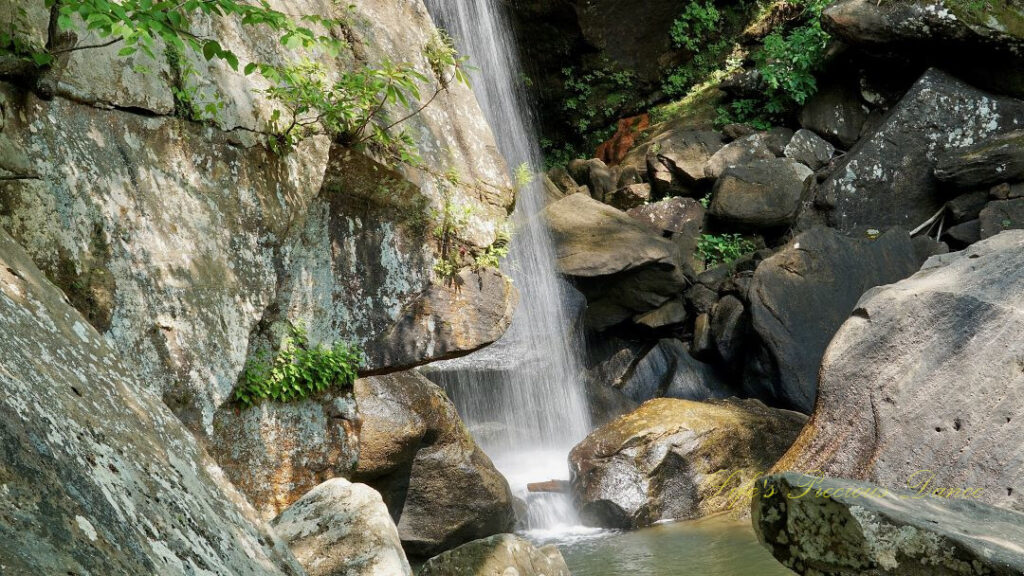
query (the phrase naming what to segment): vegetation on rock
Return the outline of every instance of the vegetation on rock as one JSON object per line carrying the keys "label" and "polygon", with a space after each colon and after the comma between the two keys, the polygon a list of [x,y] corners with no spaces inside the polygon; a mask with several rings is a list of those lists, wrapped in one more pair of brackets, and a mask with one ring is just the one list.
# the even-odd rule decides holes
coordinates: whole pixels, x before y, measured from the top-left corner
{"label": "vegetation on rock", "polygon": [[[258,73],[272,84],[265,93],[275,105],[268,124],[269,145],[275,152],[288,152],[300,139],[323,133],[352,148],[370,147],[379,155],[415,165],[419,163],[410,136],[394,129],[422,111],[455,82],[468,83],[463,66],[467,58],[459,56],[450,38],[439,32],[422,49],[435,78],[434,91],[422,104],[419,85],[430,80],[408,63],[383,62],[329,75],[322,63],[306,56],[282,66],[259,61],[243,63],[237,53],[222,46],[217,39],[201,37],[191,28],[201,18],[234,19],[246,27],[269,29],[286,49],[336,57],[349,46],[344,33],[349,24],[346,9],[340,19],[314,15],[293,16],[272,8],[266,0],[249,3],[237,0],[185,0],[177,3],[148,0],[43,0],[51,15],[46,46],[35,45],[23,31],[15,29],[0,32],[0,56],[22,61],[25,75],[38,76],[50,68],[62,66],[61,57],[75,51],[120,45],[119,57],[127,58],[139,52],[156,61],[162,49],[177,81],[172,89],[178,114],[190,120],[216,122],[225,105],[219,94],[199,94],[197,72],[185,55],[194,52],[207,61],[224,61],[232,70],[248,75]],[[400,104],[409,112],[396,120],[388,117],[386,107]],[[81,45],[76,31],[85,30],[100,40]],[[21,17],[26,18],[26,8],[18,8]]]}
{"label": "vegetation on rock", "polygon": [[708,267],[730,263],[756,249],[755,244],[750,240],[737,233],[727,234],[719,235],[703,234],[696,245],[698,253]]}
{"label": "vegetation on rock", "polygon": [[339,342],[328,348],[322,344],[312,344],[304,327],[300,325],[292,325],[288,336],[283,338],[280,349],[271,361],[265,351],[258,352],[246,365],[240,385],[235,389],[234,399],[246,408],[252,406],[263,400],[282,402],[301,400],[330,389],[349,387],[357,377],[357,372],[363,361],[363,352],[358,345]]}

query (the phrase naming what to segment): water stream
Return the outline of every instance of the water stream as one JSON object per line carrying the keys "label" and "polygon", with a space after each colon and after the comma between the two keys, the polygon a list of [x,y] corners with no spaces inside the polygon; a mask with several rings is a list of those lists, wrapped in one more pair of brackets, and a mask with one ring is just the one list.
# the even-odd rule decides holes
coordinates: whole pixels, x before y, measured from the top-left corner
{"label": "water stream", "polygon": [[[526,483],[569,478],[567,452],[589,432],[590,425],[581,376],[579,331],[575,329],[580,303],[573,300],[573,291],[556,273],[552,243],[546,226],[536,216],[543,207],[543,188],[537,181],[519,188],[510,254],[504,266],[519,291],[520,302],[510,329],[499,342],[466,358],[434,364],[424,372],[446,390],[476,439],[519,496],[527,500],[529,528],[547,530],[567,530],[579,524],[571,505],[563,494],[528,494]],[[535,170],[543,166],[538,136],[526,95],[523,91],[518,57],[503,3],[493,0],[426,0],[434,21],[452,35],[460,52],[470,57],[472,86],[502,153],[512,168],[525,164]]]}

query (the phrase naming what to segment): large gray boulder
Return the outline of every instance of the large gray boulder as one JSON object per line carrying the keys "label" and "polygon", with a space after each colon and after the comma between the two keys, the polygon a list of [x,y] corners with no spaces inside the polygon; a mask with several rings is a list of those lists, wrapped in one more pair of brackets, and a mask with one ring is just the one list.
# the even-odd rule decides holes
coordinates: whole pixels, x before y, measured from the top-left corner
{"label": "large gray boulder", "polygon": [[558,265],[562,273],[573,278],[577,287],[587,298],[586,322],[590,328],[601,330],[657,308],[681,293],[686,285],[683,267],[679,263],[679,249],[675,244],[625,213],[582,194],[573,194],[548,206],[543,212],[552,232]]}
{"label": "large gray boulder", "polygon": [[769,159],[755,160],[725,169],[714,186],[709,210],[709,214],[724,222],[738,226],[755,229],[769,229],[789,225],[795,220],[801,206],[801,201],[813,174],[810,168],[794,160],[773,158]]}
{"label": "large gray boulder", "polygon": [[890,490],[868,483],[842,479],[822,478],[793,473],[786,473],[766,477],[758,483],[752,506],[752,521],[759,539],[782,564],[799,574],[808,575],[861,576],[865,574],[959,576],[1014,576],[1024,573],[1024,552],[1018,543],[1024,542],[1024,514],[985,505],[973,499],[972,489],[964,486],[922,486],[915,490]]}
{"label": "large gray boulder", "polygon": [[5,574],[140,574],[193,575],[201,573],[259,576],[303,573],[294,558],[224,478],[223,473],[155,393],[146,386],[134,365],[129,365],[48,280],[10,236],[0,230],[0,390],[0,479],[0,570]]}
{"label": "large gray boulder", "polygon": [[904,281],[867,292],[830,344],[821,364],[819,392],[813,417],[792,450],[779,463],[776,470],[820,470],[826,475],[871,481],[887,488],[901,488],[915,472],[931,470],[933,486],[978,488],[980,501],[1024,511],[1024,372],[1021,368],[1024,349],[1024,284],[1024,231],[1009,231],[977,243],[960,252],[932,257],[921,271]]}
{"label": "large gray boulder", "polygon": [[335,478],[315,487],[274,519],[272,524],[279,536],[284,539],[309,576],[412,576],[412,571],[401,545],[397,529],[379,493],[364,484],[353,484],[341,478]]}
{"label": "large gray boulder", "polygon": [[664,520],[682,520],[705,516],[746,504],[735,489],[746,485],[767,470],[790,445],[807,419],[799,413],[768,408],[756,400],[724,400],[705,402],[660,398],[646,402],[636,410],[597,429],[573,449],[570,455],[573,491],[583,521],[590,525],[617,528],[636,528]]}
{"label": "large gray boulder", "polygon": [[919,265],[911,239],[905,232],[894,230],[876,239],[851,239],[827,228],[815,228],[798,236],[777,253],[762,262],[756,269],[748,293],[752,336],[744,379],[744,391],[771,404],[810,413],[815,403],[819,367],[829,342],[849,316],[862,294],[872,287],[896,282],[916,272]]}
{"label": "large gray boulder", "polygon": [[813,170],[817,170],[828,163],[836,152],[834,146],[811,131],[806,129],[800,129],[793,136],[784,148],[784,155],[805,165]]}
{"label": "large gray boulder", "polygon": [[829,221],[846,234],[862,236],[872,229],[881,230],[896,226],[911,230],[928,219],[941,208],[945,200],[932,173],[939,154],[952,149],[963,148],[1024,126],[1024,102],[1008,98],[992,96],[935,69],[931,69],[922,76],[887,116],[885,122],[871,135],[862,139],[836,166],[830,177],[819,185],[817,201],[831,210]]}
{"label": "large gray boulder", "polygon": [[359,436],[360,457],[353,479],[367,484],[380,492],[397,525],[404,549],[412,556],[427,557],[475,539],[509,531],[515,523],[512,494],[507,483],[484,452],[477,446],[459,417],[454,406],[441,389],[417,372],[402,372],[357,380],[353,389],[362,422]]}
{"label": "large gray boulder", "polygon": [[429,560],[419,572],[419,576],[572,576],[559,550],[553,544],[538,548],[524,538],[511,534],[500,534],[488,538],[474,541],[443,553]]}
{"label": "large gray boulder", "polygon": [[855,144],[861,136],[861,131],[868,117],[868,109],[860,99],[857,92],[842,84],[830,84],[812,96],[801,109],[799,120],[802,127],[813,132],[846,150]]}

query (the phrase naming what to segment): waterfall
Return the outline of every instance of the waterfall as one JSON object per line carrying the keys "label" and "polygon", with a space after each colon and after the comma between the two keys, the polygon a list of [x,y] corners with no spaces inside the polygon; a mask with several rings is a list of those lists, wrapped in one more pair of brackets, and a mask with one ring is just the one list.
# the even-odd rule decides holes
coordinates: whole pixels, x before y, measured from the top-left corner
{"label": "waterfall", "polygon": [[[579,357],[582,341],[577,327],[581,303],[579,295],[557,275],[549,230],[537,215],[544,207],[543,185],[538,181],[521,187],[513,219],[515,227],[505,270],[513,279],[521,299],[511,326],[501,341],[465,358],[436,363],[423,371],[447,391],[475,438],[506,477],[516,494],[528,503],[527,529],[555,529],[579,524],[567,495],[527,493],[526,483],[569,478],[567,454],[588,433],[590,426]],[[428,8],[436,23],[451,34],[460,52],[470,57],[472,87],[495,136],[499,148],[512,168],[525,164],[537,171],[542,165],[537,132],[524,90],[516,48],[502,3],[498,0],[426,0]]]}

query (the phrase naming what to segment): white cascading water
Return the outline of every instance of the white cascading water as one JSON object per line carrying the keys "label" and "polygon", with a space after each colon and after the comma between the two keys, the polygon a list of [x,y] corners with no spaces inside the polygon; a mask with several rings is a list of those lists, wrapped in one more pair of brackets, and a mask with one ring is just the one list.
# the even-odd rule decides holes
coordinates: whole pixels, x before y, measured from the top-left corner
{"label": "white cascading water", "polygon": [[[572,447],[585,437],[590,427],[579,356],[582,342],[577,327],[580,305],[577,294],[557,275],[551,237],[542,219],[535,217],[544,206],[543,185],[538,181],[520,188],[513,220],[515,225],[509,256],[504,266],[518,289],[521,298],[510,329],[499,342],[465,358],[433,364],[423,372],[445,389],[478,442],[508,480],[514,492],[528,503],[527,529],[560,531],[580,524],[567,494],[526,492],[526,483],[569,478],[567,456]],[[512,168],[524,163],[535,170],[543,166],[537,134],[525,92],[517,53],[503,4],[497,0],[426,0],[426,4],[436,23],[451,34],[461,54],[470,56],[472,87],[495,135],[498,146]]]}

